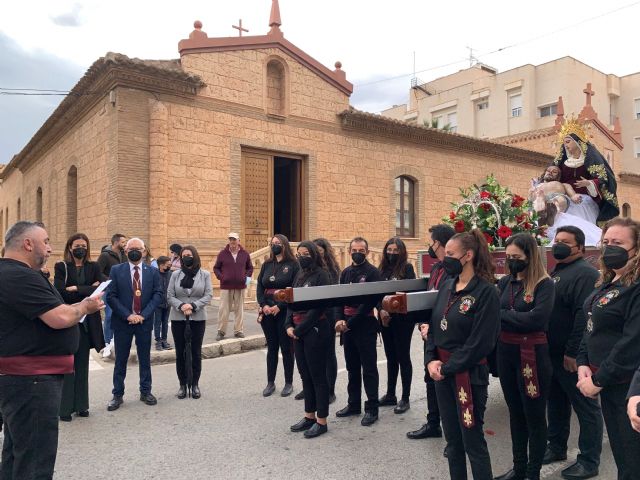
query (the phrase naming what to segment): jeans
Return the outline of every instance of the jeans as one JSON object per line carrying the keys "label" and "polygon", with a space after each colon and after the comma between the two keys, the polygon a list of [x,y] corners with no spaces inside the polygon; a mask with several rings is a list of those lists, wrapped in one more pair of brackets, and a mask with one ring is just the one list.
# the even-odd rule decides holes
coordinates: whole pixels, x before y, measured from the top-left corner
{"label": "jeans", "polygon": [[105,316],[103,328],[104,332],[105,344],[108,345],[112,341],[113,337],[113,331],[111,325],[112,308],[105,302]]}
{"label": "jeans", "polygon": [[154,336],[156,342],[161,341],[167,341],[168,331],[168,324],[169,308],[164,308],[160,307],[155,310],[153,326],[154,324]]}
{"label": "jeans", "polygon": [[4,422],[4,440],[0,470],[0,480],[45,480],[53,478],[58,442],[58,412],[62,395],[63,375],[12,376],[4,375],[0,377],[0,408]]}
{"label": "jeans", "polygon": [[151,332],[148,328],[144,329],[142,325],[128,325],[119,328],[114,331],[114,335],[116,355],[113,377],[113,388],[112,393],[116,396],[123,396],[125,389],[125,380],[128,361],[133,338],[135,337],[139,367],[140,385],[140,392],[143,394],[151,393],[152,380],[150,362]]}

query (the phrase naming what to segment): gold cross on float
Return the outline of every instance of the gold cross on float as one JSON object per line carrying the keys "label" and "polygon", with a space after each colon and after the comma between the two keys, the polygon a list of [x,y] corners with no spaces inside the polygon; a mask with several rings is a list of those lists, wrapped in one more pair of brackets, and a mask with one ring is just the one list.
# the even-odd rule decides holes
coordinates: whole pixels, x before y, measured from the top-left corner
{"label": "gold cross on float", "polygon": [[466,404],[468,396],[463,387],[460,387],[459,396],[459,400],[461,404]]}
{"label": "gold cross on float", "polygon": [[469,427],[471,426],[473,422],[473,418],[469,408],[466,408],[466,409],[463,415],[463,419],[466,426]]}
{"label": "gold cross on float", "polygon": [[527,363],[523,369],[523,376],[528,379],[532,378],[533,374],[533,372],[529,364]]}
{"label": "gold cross on float", "polygon": [[529,382],[528,386],[527,384],[527,389],[529,396],[533,398],[533,397],[537,396],[537,389],[533,382]]}

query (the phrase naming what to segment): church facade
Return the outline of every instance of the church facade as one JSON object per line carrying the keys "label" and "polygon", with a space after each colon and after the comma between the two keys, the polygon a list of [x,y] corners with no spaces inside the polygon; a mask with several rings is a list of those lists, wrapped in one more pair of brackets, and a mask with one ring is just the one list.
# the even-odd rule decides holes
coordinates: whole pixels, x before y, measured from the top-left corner
{"label": "church facade", "polygon": [[[490,172],[515,192],[526,194],[530,178],[538,175],[554,156],[537,150],[419,127],[352,109],[348,101],[353,88],[339,62],[329,70],[283,37],[277,3],[273,2],[268,35],[210,39],[197,21],[189,38],[179,42],[180,60],[148,61],[110,53],[93,64],[68,96],[18,155],[0,173],[0,225],[3,231],[20,218],[44,221],[57,254],[70,234],[80,230],[91,237],[94,253],[116,232],[145,239],[155,255],[166,252],[172,242],[195,244],[207,261],[225,244],[228,231],[239,231],[242,242],[250,252],[263,248],[272,234],[281,232],[294,241],[321,236],[337,242],[362,234],[376,245],[397,234],[406,239],[411,250],[425,247],[429,226],[447,214],[461,187],[481,182]],[[620,203],[636,204],[640,201],[640,181],[633,175],[621,176]]]}

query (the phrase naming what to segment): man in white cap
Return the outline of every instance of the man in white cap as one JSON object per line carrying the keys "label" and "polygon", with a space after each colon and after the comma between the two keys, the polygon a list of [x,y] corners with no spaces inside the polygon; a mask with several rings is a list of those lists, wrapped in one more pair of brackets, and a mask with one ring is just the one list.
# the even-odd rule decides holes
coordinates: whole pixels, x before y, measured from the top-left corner
{"label": "man in white cap", "polygon": [[220,303],[218,317],[218,341],[224,339],[230,312],[234,312],[234,335],[238,338],[243,338],[243,308],[244,290],[247,285],[247,278],[252,277],[253,269],[249,253],[240,245],[238,232],[229,232],[228,237],[229,242],[226,247],[219,252],[214,267],[214,273],[220,282]]}

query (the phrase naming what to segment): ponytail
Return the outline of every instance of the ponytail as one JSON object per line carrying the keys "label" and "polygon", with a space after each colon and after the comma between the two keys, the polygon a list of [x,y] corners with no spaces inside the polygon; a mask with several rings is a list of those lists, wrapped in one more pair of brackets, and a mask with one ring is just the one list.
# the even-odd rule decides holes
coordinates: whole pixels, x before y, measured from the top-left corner
{"label": "ponytail", "polygon": [[453,236],[451,240],[457,240],[465,250],[473,250],[473,264],[475,275],[483,279],[492,284],[495,284],[495,267],[491,258],[487,241],[483,233],[479,229],[475,228],[469,232],[459,233]]}

